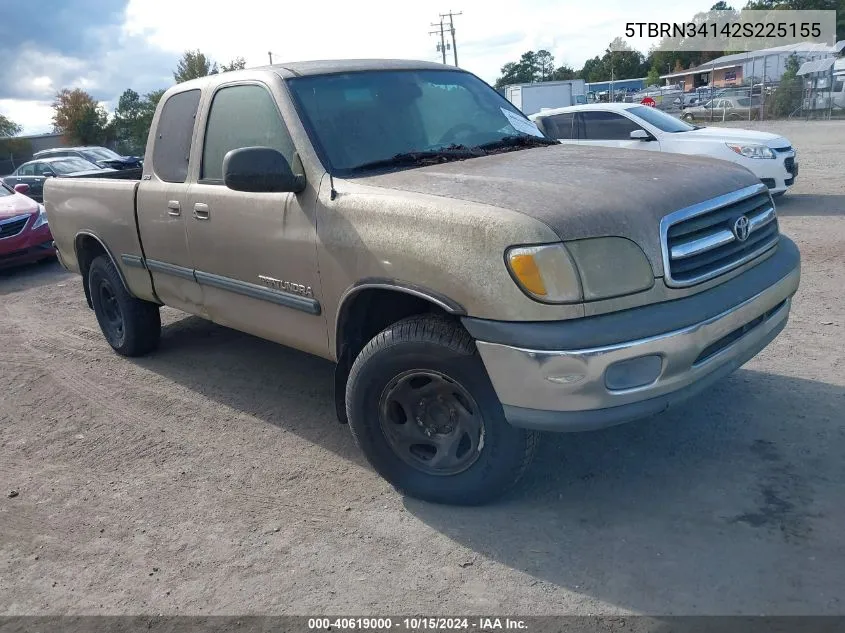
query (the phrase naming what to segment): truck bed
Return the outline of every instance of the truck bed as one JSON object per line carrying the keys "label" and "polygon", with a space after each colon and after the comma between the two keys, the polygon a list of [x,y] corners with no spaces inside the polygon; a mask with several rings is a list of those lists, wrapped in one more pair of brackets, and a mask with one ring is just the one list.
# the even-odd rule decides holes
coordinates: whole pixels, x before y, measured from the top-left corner
{"label": "truck bed", "polygon": [[107,251],[118,268],[131,292],[139,297],[155,299],[150,276],[145,269],[127,267],[121,262],[124,256],[139,257],[143,255],[136,217],[136,195],[140,180],[133,178],[133,171],[137,177],[140,172],[134,169],[106,173],[102,176],[79,178],[51,178],[45,183],[44,202],[50,227],[61,262],[65,267],[74,272],[81,272],[77,255],[83,240],[98,240]]}

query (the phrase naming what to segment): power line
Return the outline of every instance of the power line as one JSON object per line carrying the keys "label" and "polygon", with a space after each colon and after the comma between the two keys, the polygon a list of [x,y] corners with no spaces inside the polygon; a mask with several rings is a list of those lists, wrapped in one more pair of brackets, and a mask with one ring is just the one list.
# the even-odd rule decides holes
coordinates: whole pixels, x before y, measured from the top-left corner
{"label": "power line", "polygon": [[[429,32],[429,35],[439,35],[440,39],[435,49],[441,53],[442,63],[446,64],[446,52],[451,49],[453,53],[454,65],[458,66],[457,50],[455,30],[453,18],[458,15],[462,15],[462,12],[455,13],[451,11],[445,14],[440,14],[440,21],[437,23],[433,23],[429,26],[437,27],[437,29]],[[446,31],[449,31],[451,36],[451,43],[446,41],[445,36]],[[444,23],[444,18],[448,18],[448,24]]]}
{"label": "power line", "polygon": [[446,47],[447,45],[444,38],[444,26],[442,17],[440,23],[432,23],[431,26],[439,27],[438,30],[432,31],[429,32],[429,35],[435,35],[439,34],[440,38],[440,42],[436,46],[437,51],[441,52],[442,58],[442,62],[445,66],[446,62]]}
{"label": "power line", "polygon": [[440,14],[442,23],[443,18],[448,17],[449,19],[449,29],[451,33],[454,64],[457,68],[458,64],[457,49],[454,22],[452,17],[462,15],[462,12],[454,13],[450,10],[447,14]]}

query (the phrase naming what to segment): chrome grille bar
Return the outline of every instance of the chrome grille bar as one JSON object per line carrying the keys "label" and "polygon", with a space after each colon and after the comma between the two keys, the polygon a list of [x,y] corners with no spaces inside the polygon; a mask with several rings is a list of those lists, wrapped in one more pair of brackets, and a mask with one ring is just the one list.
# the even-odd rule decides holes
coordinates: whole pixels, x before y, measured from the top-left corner
{"label": "chrome grille bar", "polygon": [[[688,287],[716,277],[742,265],[761,255],[776,245],[779,239],[779,234],[776,213],[773,201],[765,185],[761,183],[675,212],[663,218],[660,223],[661,243],[665,280],[668,285],[674,287]],[[740,241],[734,233],[736,221],[743,217],[747,218],[748,234]]]}

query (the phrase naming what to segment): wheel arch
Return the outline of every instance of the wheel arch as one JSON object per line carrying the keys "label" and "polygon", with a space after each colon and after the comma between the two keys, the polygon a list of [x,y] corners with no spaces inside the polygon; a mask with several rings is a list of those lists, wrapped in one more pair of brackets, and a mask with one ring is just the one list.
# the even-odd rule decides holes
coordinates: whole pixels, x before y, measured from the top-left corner
{"label": "wheel arch", "polygon": [[83,286],[88,306],[93,309],[90,291],[88,275],[91,263],[99,256],[106,255],[111,260],[126,291],[132,295],[121,268],[110,249],[106,246],[102,239],[89,230],[78,231],[74,239],[74,253],[83,282]]}
{"label": "wheel arch", "polygon": [[405,318],[419,314],[438,314],[448,318],[455,318],[466,315],[465,309],[457,302],[439,293],[417,285],[390,280],[373,278],[360,281],[349,288],[341,298],[335,320],[334,350],[337,361],[335,376],[335,398],[338,417],[342,423],[346,421],[345,402],[345,390],[349,372],[354,361],[360,351],[374,336],[387,327]]}

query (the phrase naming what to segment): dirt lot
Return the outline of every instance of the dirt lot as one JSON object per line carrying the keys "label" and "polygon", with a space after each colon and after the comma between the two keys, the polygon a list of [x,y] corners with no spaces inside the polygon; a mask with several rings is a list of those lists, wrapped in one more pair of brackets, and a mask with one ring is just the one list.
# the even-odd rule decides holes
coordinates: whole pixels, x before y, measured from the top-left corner
{"label": "dirt lot", "polygon": [[0,612],[8,614],[279,613],[442,613],[845,614],[845,303],[845,123],[777,124],[799,150],[800,176],[796,188],[779,203],[782,229],[802,247],[804,276],[788,329],[764,354],[702,396],[667,414],[646,421],[591,434],[547,436],[527,480],[501,504],[473,509],[433,506],[400,497],[368,468],[353,445],[348,429],[334,422],[330,364],[166,309],[161,351],[135,362],[111,354],[83,300],[80,280],[49,263],[0,274]]}

